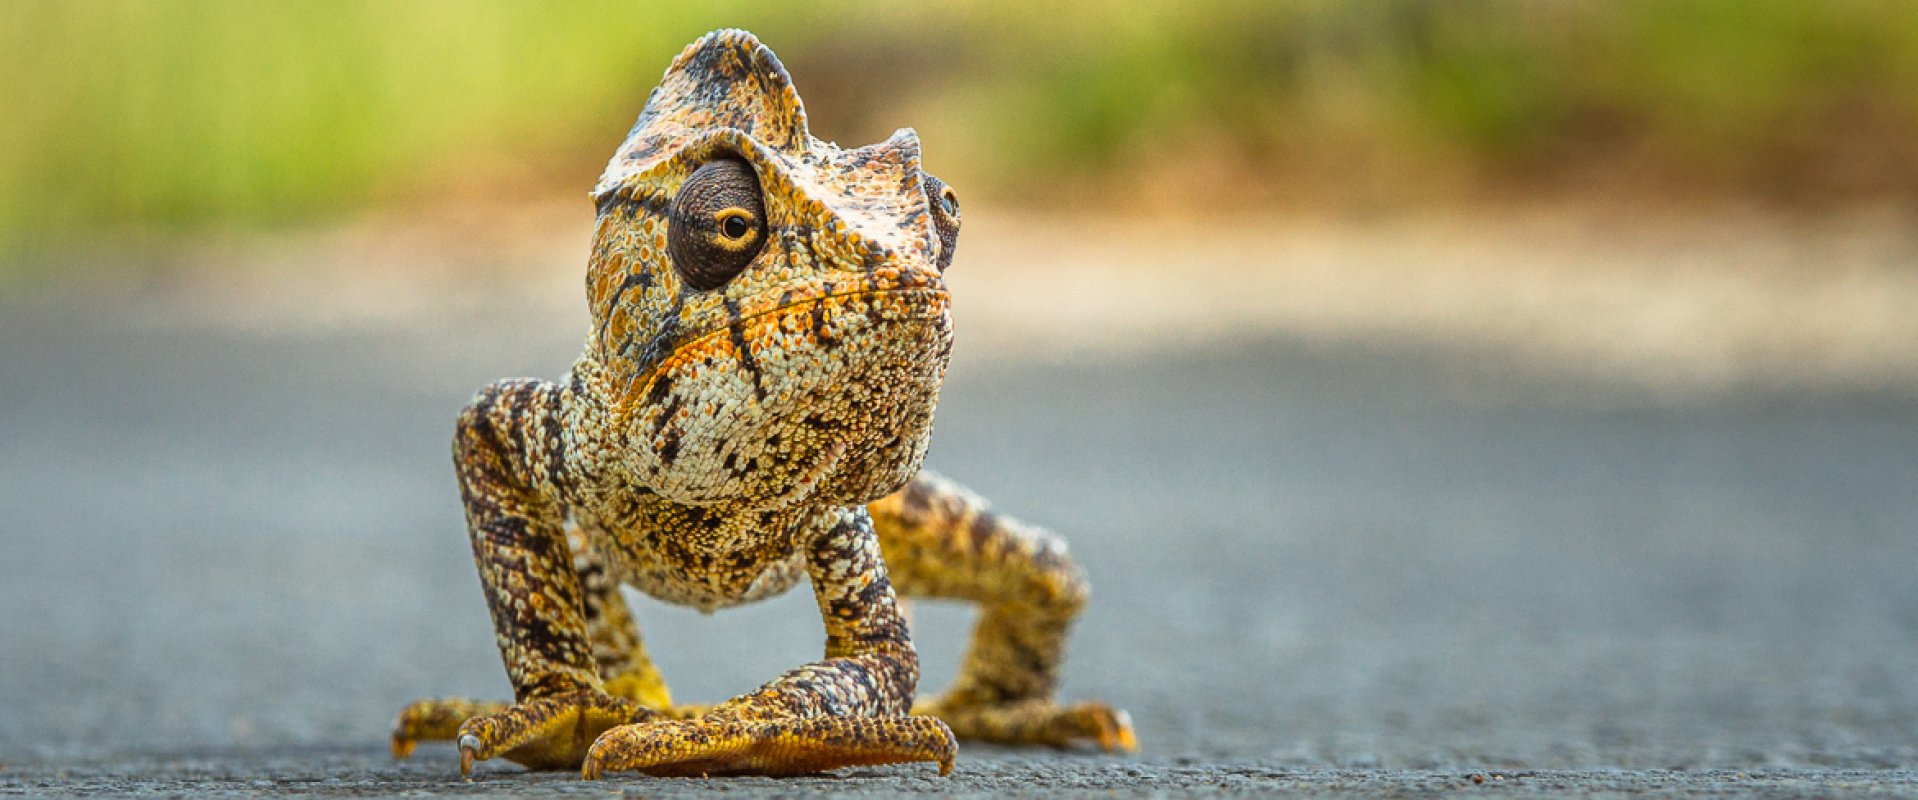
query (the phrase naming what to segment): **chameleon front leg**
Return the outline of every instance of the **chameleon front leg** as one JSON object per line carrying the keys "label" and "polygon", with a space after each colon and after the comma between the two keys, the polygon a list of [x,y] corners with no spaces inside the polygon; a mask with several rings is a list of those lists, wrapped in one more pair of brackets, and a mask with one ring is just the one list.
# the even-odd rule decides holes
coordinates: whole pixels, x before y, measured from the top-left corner
{"label": "chameleon front leg", "polygon": [[696,719],[636,723],[609,730],[590,747],[581,775],[592,780],[607,771],[638,770],[652,775],[805,774],[844,767],[921,761],[938,763],[941,774],[949,774],[957,748],[950,729],[935,717],[908,715],[918,675],[918,661],[883,562],[866,509],[839,510],[830,528],[813,539],[806,552],[809,573],[827,633],[825,659],[788,672],[755,692],[731,700]]}
{"label": "chameleon front leg", "polygon": [[[457,700],[422,701],[402,712],[394,738],[394,754],[405,756],[420,739],[457,738],[464,775],[475,761],[501,756],[535,769],[576,768],[596,735],[618,725],[661,716],[637,700],[610,694],[595,661],[595,637],[613,651],[626,642],[637,647],[637,629],[625,636],[631,620],[615,590],[586,594],[562,520],[553,482],[563,451],[551,421],[560,413],[560,387],[542,381],[507,381],[488,387],[460,415],[454,451],[477,566],[516,701],[513,705]],[[616,624],[593,637],[587,619],[588,596]],[[653,678],[627,682],[636,694],[664,693],[664,683]],[[651,667],[642,654],[635,663]]]}
{"label": "chameleon front leg", "polygon": [[[607,693],[634,701],[674,718],[696,716],[706,710],[701,706],[674,706],[666,682],[645,649],[639,630],[620,590],[620,574],[593,547],[585,531],[576,525],[567,525],[566,532],[584,601],[583,611],[594,660]],[[394,758],[407,758],[421,741],[456,741],[459,728],[469,718],[501,714],[512,705],[503,701],[439,698],[416,701],[401,711],[391,739]]]}
{"label": "chameleon front leg", "polygon": [[1054,533],[995,514],[978,496],[936,475],[924,472],[903,489],[869,506],[884,555],[903,596],[970,600],[980,605],[980,615],[959,676],[944,694],[923,700],[913,711],[942,718],[962,738],[1010,744],[1064,745],[1089,739],[1108,751],[1132,751],[1137,744],[1129,716],[1100,702],[1058,705],[1055,696],[1068,630],[1090,592],[1082,570],[1070,559],[1063,540]]}

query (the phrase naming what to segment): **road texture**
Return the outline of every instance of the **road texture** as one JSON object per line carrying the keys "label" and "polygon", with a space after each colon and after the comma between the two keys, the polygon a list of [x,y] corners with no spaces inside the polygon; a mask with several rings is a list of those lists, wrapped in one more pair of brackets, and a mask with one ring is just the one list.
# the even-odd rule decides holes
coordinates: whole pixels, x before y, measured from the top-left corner
{"label": "road texture", "polygon": [[[140,324],[139,298],[49,294],[11,299],[0,313],[0,691],[0,794],[642,794],[946,793],[997,797],[1120,791],[1392,795],[1490,791],[1501,796],[1918,793],[1918,404],[1902,391],[1790,389],[1635,397],[1505,368],[1496,354],[1428,344],[1307,341],[1268,334],[1191,349],[1152,341],[1089,359],[1012,359],[967,349],[965,321],[929,464],[991,496],[1003,510],[1063,531],[1094,580],[1094,600],[1075,636],[1064,693],[1106,699],[1133,712],[1143,748],[1134,758],[963,746],[956,776],[941,780],[926,766],[857,770],[802,780],[661,781],[623,775],[597,785],[490,764],[462,785],[449,746],[425,746],[410,763],[385,757],[386,727],[401,704],[424,695],[500,696],[507,690],[468,553],[447,452],[453,414],[475,388],[501,375],[559,375],[584,330],[578,312],[468,309],[421,328],[248,332],[214,326]],[[817,655],[822,629],[803,590],[763,605],[710,616],[641,601],[641,625],[678,696],[718,700]],[[948,681],[963,643],[966,609],[921,605],[913,621],[931,688]]]}

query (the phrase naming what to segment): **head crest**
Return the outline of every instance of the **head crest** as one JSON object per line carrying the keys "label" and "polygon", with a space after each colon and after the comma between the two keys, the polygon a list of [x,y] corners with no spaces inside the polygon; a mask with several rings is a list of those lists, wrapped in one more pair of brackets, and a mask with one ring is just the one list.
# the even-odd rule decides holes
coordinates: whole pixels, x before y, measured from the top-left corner
{"label": "head crest", "polygon": [[772,51],[746,30],[724,29],[703,36],[676,57],[594,189],[593,197],[601,206],[625,193],[642,194],[653,191],[654,178],[682,175],[717,153],[731,153],[752,163],[768,195],[784,199],[772,213],[819,227],[832,222],[858,237],[855,249],[877,247],[884,251],[928,251],[930,230],[921,176],[919,140],[912,130],[903,128],[883,142],[847,151],[811,137],[803,105],[788,73]]}
{"label": "head crest", "polygon": [[782,154],[795,157],[805,154],[811,139],[803,106],[788,73],[773,52],[747,31],[725,28],[708,34],[688,46],[671,64],[629,133],[611,160],[594,192],[596,196],[615,190],[624,179],[642,172],[713,132],[732,129]]}

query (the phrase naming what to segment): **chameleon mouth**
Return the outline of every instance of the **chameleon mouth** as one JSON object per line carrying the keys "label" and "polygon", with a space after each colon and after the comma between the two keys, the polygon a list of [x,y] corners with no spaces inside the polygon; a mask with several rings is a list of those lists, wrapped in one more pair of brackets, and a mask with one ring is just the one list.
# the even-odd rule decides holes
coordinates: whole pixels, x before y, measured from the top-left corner
{"label": "chameleon mouth", "polygon": [[[917,284],[910,286],[837,292],[796,300],[732,317],[726,321],[648,348],[660,353],[652,364],[642,365],[623,393],[627,406],[640,397],[657,393],[660,376],[687,362],[723,354],[730,355],[749,371],[757,371],[756,350],[766,349],[753,346],[761,340],[783,334],[804,336],[813,347],[830,346],[841,337],[830,329],[840,321],[858,317],[860,329],[935,320],[950,314],[950,294],[946,289]],[[796,333],[783,323],[767,328],[760,324],[769,319],[783,320],[803,317]]]}
{"label": "chameleon mouth", "polygon": [[[827,305],[847,305],[856,300],[869,300],[865,313],[868,321],[873,323],[898,322],[936,318],[946,313],[950,305],[950,294],[944,289],[921,286],[909,286],[881,289],[869,289],[833,293],[794,301],[745,315],[699,334],[700,338],[724,331],[748,329],[752,322],[775,316],[788,316],[799,310],[816,311]],[[872,313],[878,304],[873,302],[880,299],[897,300],[899,308],[888,309],[892,315],[874,319]]]}
{"label": "chameleon mouth", "polygon": [[[913,286],[838,292],[793,301],[770,308],[740,315],[716,326],[699,331],[674,348],[660,366],[676,361],[680,353],[712,340],[724,333],[745,361],[751,359],[749,347],[757,336],[753,332],[755,323],[771,318],[787,319],[805,313],[807,327],[803,331],[817,344],[829,342],[837,338],[823,330],[832,321],[827,315],[831,306],[837,313],[862,315],[865,322],[874,326],[939,318],[949,312],[950,296],[946,290],[930,287]],[[864,308],[853,309],[853,303],[865,300]]]}

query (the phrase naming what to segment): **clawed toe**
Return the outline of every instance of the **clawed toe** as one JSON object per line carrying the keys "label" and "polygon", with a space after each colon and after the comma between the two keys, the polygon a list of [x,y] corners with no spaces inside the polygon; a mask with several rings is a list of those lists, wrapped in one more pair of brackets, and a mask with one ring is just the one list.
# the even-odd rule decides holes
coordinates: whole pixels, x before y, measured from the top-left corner
{"label": "clawed toe", "polygon": [[1085,710],[1095,717],[1099,731],[1096,737],[1100,747],[1107,752],[1118,752],[1131,753],[1137,750],[1137,741],[1130,714],[1120,709],[1113,709],[1102,704],[1088,704],[1094,707]]}
{"label": "clawed toe", "polygon": [[459,699],[428,699],[414,702],[402,710],[396,719],[390,742],[391,755],[396,759],[409,758],[421,741],[452,741],[457,738],[460,725],[470,718],[502,713],[509,707],[508,703]]}
{"label": "clawed toe", "polygon": [[947,722],[959,738],[1003,744],[1066,747],[1082,742],[1093,742],[1103,751],[1129,753],[1137,750],[1137,739],[1130,716],[1126,712],[1098,702],[1084,702],[1065,707],[1048,701],[1025,701],[1016,703],[952,705],[928,704],[924,713],[934,714]]}
{"label": "clawed toe", "polygon": [[1026,711],[1039,744],[1067,747],[1077,742],[1090,740],[1107,753],[1130,753],[1137,750],[1137,742],[1130,715],[1126,712],[1098,702],[1082,702],[1069,707],[1047,706]]}
{"label": "clawed toe", "polygon": [[679,720],[626,725],[606,732],[592,745],[581,768],[582,779],[599,779],[606,771],[637,771],[658,777],[742,774],[802,775],[846,767],[915,762],[937,762],[941,775],[951,774],[957,746],[949,727],[936,718],[918,716],[887,718],[825,718],[766,720]]}
{"label": "clawed toe", "polygon": [[431,737],[454,740],[458,746],[460,775],[469,777],[476,762],[502,757],[533,770],[570,769],[578,767],[592,741],[601,733],[615,727],[651,717],[651,712],[634,702],[588,689],[564,694],[538,698],[508,706],[500,704],[496,713],[470,716],[458,724],[454,735]]}

